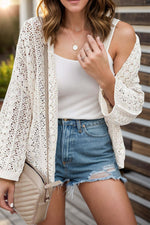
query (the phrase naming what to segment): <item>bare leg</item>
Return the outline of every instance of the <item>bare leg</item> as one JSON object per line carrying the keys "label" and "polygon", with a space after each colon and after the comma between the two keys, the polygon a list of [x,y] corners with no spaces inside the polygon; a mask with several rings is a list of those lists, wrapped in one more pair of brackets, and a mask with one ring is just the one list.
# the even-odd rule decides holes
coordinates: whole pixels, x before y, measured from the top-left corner
{"label": "bare leg", "polygon": [[63,186],[56,187],[53,192],[52,195],[49,206],[47,214],[47,216],[46,220],[42,222],[37,224],[38,225],[65,225],[65,192],[66,188],[64,184]]}
{"label": "bare leg", "polygon": [[133,210],[129,199],[127,193],[126,189],[123,183],[119,180],[108,179],[106,180],[97,181],[93,182],[89,182],[81,183],[78,187],[90,210],[98,225],[137,225]]}

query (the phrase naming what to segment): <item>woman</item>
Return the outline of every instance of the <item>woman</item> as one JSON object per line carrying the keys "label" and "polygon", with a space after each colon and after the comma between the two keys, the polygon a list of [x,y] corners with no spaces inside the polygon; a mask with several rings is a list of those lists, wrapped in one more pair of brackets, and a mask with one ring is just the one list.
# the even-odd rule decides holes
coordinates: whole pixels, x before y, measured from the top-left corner
{"label": "woman", "polygon": [[[49,74],[49,93],[50,99],[49,103],[50,123],[50,166],[50,178],[51,182],[62,180],[62,185],[54,188],[46,220],[37,225],[65,225],[65,199],[66,187],[73,187],[68,191],[73,194],[74,185],[78,184],[79,189],[89,208],[97,224],[126,225],[126,224],[135,225],[136,221],[124,184],[128,180],[121,176],[119,169],[124,167],[125,151],[120,126],[130,123],[137,115],[141,113],[144,100],[144,95],[139,84],[138,72],[141,54],[139,40],[132,27],[127,23],[114,19],[114,3],[110,0],[98,0],[94,1],[86,0],[61,0],[54,1],[42,0],[38,8],[44,11],[42,30],[37,17],[26,21],[20,33],[16,54],[15,64],[10,84],[1,112],[1,129],[1,139],[9,139],[8,145],[1,143],[2,154],[1,158],[0,201],[0,206],[12,212],[10,205],[13,201],[14,181],[18,180],[26,158],[46,179],[46,162],[44,158],[46,153],[44,130],[45,122],[44,108],[44,88],[42,75],[44,75],[43,60],[43,30],[45,40],[48,44]],[[9,132],[7,121],[12,121],[13,117],[17,118],[17,129],[14,121],[14,128]],[[8,190],[8,206],[3,198]],[[56,75],[58,87],[58,115],[57,112],[57,94]],[[16,113],[6,107],[8,103],[11,109],[16,109]],[[13,147],[9,144],[13,139]],[[46,7],[41,7],[44,2]],[[11,136],[15,133],[15,139]],[[57,128],[57,118],[58,120],[58,131]]]}

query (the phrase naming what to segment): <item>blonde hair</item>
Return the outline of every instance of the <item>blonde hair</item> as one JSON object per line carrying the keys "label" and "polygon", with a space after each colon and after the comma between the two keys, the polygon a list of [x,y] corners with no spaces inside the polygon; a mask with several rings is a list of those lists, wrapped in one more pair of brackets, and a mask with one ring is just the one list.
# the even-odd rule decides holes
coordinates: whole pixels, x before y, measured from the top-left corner
{"label": "blonde hair", "polygon": [[[105,39],[108,35],[111,29],[111,22],[115,14],[115,5],[113,1],[111,0],[89,0],[85,8],[85,18],[87,18],[87,23],[88,21],[90,26],[94,37],[98,34],[103,42]],[[40,15],[39,11],[41,10],[41,16],[43,20],[43,30],[46,42],[51,35],[51,44],[55,43],[57,41],[56,38],[57,31],[58,31],[60,26],[64,23],[64,16],[65,8],[60,1],[61,0],[41,0],[38,5],[36,11],[37,16],[40,17]]]}

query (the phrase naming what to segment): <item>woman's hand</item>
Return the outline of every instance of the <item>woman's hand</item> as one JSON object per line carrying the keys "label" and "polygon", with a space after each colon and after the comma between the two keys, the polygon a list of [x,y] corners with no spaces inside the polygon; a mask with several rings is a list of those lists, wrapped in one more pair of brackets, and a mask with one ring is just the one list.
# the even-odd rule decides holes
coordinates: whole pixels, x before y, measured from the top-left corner
{"label": "woman's hand", "polygon": [[5,209],[11,212],[12,213],[16,212],[15,211],[13,208],[13,199],[15,187],[15,181],[5,179],[1,178],[0,179],[0,207]]}
{"label": "woman's hand", "polygon": [[87,38],[88,38],[88,42],[86,42],[82,48],[77,56],[80,63],[84,70],[97,81],[100,86],[104,91],[106,97],[109,101],[112,106],[115,104],[114,101],[114,93],[115,79],[113,74],[110,69],[107,53],[102,42],[101,42],[99,37],[96,38],[96,40],[90,35],[88,35]]}
{"label": "woman's hand", "polygon": [[106,51],[102,42],[101,42],[99,37],[96,38],[96,41],[91,35],[87,35],[88,40],[89,41],[85,43],[83,47],[80,51],[77,57],[81,65],[86,72],[91,76],[99,83],[102,88],[108,80],[109,81],[107,78],[107,74],[109,79],[110,75],[111,76],[113,77],[113,75],[110,69],[109,63]]}

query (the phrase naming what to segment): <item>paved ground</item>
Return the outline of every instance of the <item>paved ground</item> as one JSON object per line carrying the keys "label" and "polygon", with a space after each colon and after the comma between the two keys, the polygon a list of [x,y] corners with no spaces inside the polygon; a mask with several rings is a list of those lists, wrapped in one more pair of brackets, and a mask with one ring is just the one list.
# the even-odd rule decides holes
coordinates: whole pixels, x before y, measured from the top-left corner
{"label": "paved ground", "polygon": [[[26,224],[17,214],[13,214],[13,215],[7,211],[3,209],[0,209],[0,225],[26,225]],[[67,219],[66,221],[67,225],[71,224]]]}
{"label": "paved ground", "polygon": [[0,225],[26,225],[26,223],[16,214],[12,214],[6,210],[2,209],[0,209]]}

